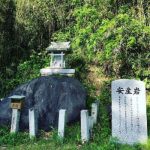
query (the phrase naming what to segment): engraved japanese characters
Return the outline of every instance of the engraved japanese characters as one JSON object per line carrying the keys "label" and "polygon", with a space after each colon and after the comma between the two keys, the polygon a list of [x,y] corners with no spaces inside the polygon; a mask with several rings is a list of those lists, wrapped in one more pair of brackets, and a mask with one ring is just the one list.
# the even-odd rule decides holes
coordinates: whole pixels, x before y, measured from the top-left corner
{"label": "engraved japanese characters", "polygon": [[119,79],[121,80],[116,80],[112,82],[112,135],[113,137],[117,137],[120,143],[125,143],[129,144],[142,143],[147,141],[147,125],[146,106],[146,94],[144,82],[135,80],[123,79]]}

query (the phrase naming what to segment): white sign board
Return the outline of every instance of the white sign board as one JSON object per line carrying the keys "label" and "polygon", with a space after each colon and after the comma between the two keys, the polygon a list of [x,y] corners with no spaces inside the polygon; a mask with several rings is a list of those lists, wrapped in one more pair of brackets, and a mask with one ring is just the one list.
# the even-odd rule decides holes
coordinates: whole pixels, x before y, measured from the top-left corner
{"label": "white sign board", "polygon": [[119,79],[121,80],[116,80],[112,82],[112,88],[111,86],[112,94],[112,136],[117,138],[118,139],[120,143],[132,144],[139,143],[145,143],[147,140],[147,124],[146,105],[146,94],[144,82],[135,80],[123,79]]}

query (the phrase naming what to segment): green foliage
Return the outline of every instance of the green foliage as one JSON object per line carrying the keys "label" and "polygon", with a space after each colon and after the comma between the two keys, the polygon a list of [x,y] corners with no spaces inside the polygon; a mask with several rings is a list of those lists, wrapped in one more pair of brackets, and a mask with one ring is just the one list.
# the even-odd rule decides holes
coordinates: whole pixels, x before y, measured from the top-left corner
{"label": "green foliage", "polygon": [[[84,1],[74,0],[68,1],[66,0],[60,3],[58,0],[42,0],[44,1],[36,0],[31,1],[19,0],[2,0],[0,4],[0,77],[1,75],[0,83],[3,87],[0,95],[4,95],[7,93],[7,89],[10,89],[18,83],[26,81],[37,76],[31,75],[33,71],[25,71],[27,66],[30,65],[36,70],[38,77],[38,67],[30,64],[30,55],[32,55],[32,49],[39,53],[52,41],[71,41],[71,46],[73,50],[73,54],[67,57],[68,66],[75,68],[77,73],[76,77],[81,80],[86,79],[88,72],[88,68],[90,64],[96,64],[98,67],[103,69],[103,74],[117,77],[139,78],[147,83],[147,87],[149,87],[149,53],[150,27],[148,26],[149,22],[146,23],[145,20],[149,21],[147,7],[148,9],[148,2],[144,0],[133,1],[92,0]],[[17,71],[22,70],[17,75],[18,79],[13,80],[14,77]],[[20,79],[23,73],[23,78],[26,76],[27,79]]]}
{"label": "green foliage", "polygon": [[[147,26],[141,22],[135,17],[131,13],[129,8],[123,7],[120,9],[120,13],[114,16],[110,16],[113,18],[107,18],[105,19],[97,9],[97,7],[89,5],[90,4],[86,4],[81,7],[77,7],[74,11],[73,15],[75,18],[75,22],[73,28],[72,25],[64,30],[64,36],[62,31],[57,33],[53,34],[53,39],[62,40],[61,36],[62,37],[67,37],[63,39],[68,39],[70,36],[73,52],[72,56],[70,60],[75,60],[77,68],[76,69],[80,68],[80,64],[78,67],[78,59],[84,60],[86,65],[86,69],[92,63],[102,68],[105,75],[122,78],[137,78],[143,80],[147,83],[147,87],[150,86],[148,81],[149,79],[150,68],[149,64],[150,52],[149,54],[150,48],[150,43],[148,42],[150,39],[150,26]],[[81,68],[80,74],[82,74],[82,70]]]}
{"label": "green foliage", "polygon": [[27,133],[21,134],[23,133],[10,134],[10,132],[9,128],[5,127],[1,127],[0,130],[0,146],[5,145],[9,145],[16,146],[16,145],[25,143],[30,141],[30,140]]}
{"label": "green foliage", "polygon": [[[141,144],[133,145],[129,145],[119,144],[117,143],[117,139],[113,139],[111,136],[111,122],[110,101],[110,93],[111,95],[110,86],[110,82],[112,81],[109,81],[105,83],[98,98],[100,98],[100,102],[98,119],[98,123],[94,126],[90,142],[82,144],[81,142],[80,123],[75,123],[72,125],[67,125],[66,129],[65,130],[65,137],[63,141],[58,138],[57,134],[57,130],[53,130],[49,132],[39,131],[39,136],[34,140],[30,140],[29,138],[29,134],[26,132],[22,132],[15,134],[10,134],[10,129],[5,127],[0,127],[0,149],[4,147],[7,149],[17,150],[22,149],[29,150],[27,149],[33,150],[48,149],[57,150],[55,149],[61,150],[65,150],[69,149],[74,150],[78,149],[83,150],[100,150],[98,149],[107,150],[149,150],[150,146],[150,142],[149,140],[147,145],[139,145]],[[150,120],[148,118],[148,124]],[[149,115],[149,110],[148,112],[148,117]],[[149,126],[148,129],[149,131]]]}
{"label": "green foliage", "polygon": [[[136,146],[120,145],[115,143],[116,139],[111,139],[110,108],[111,102],[110,87],[111,81],[103,82],[100,92],[97,97],[95,96],[96,86],[92,85],[88,79],[89,72],[90,72],[89,68],[93,65],[100,69],[98,71],[103,73],[103,76],[109,76],[114,79],[119,78],[136,78],[145,81],[148,90],[150,87],[150,33],[149,2],[146,0],[119,0],[88,0],[84,1],[78,0],[65,0],[60,2],[59,0],[27,0],[1,0],[0,3],[0,88],[1,86],[0,97],[4,96],[18,85],[40,76],[40,69],[49,66],[49,59],[44,49],[46,48],[51,41],[71,41],[72,54],[66,56],[66,63],[68,68],[76,68],[76,78],[80,80],[85,86],[88,93],[88,98],[87,105],[89,109],[92,102],[96,99],[100,99],[100,112],[98,124],[94,127],[94,131],[90,143],[82,144],[80,140],[80,126],[77,124],[67,128],[66,137],[63,142],[57,137],[57,131],[51,132],[51,136],[46,136],[41,134],[39,138],[35,141],[30,141],[27,134],[9,134],[9,130],[7,129],[0,128],[0,145],[10,145],[9,149],[63,149],[82,149],[86,150],[91,149],[114,150],[116,149],[121,150],[150,149],[150,142],[146,145],[134,145]],[[150,116],[150,110],[148,105],[148,116]],[[13,148],[10,146],[16,146]]]}
{"label": "green foliage", "polygon": [[9,93],[8,92],[12,90],[17,86],[28,81],[38,77],[40,76],[40,69],[44,67],[49,66],[49,58],[44,50],[44,52],[36,53],[34,50],[30,56],[30,60],[25,61],[21,63],[18,65],[16,73],[10,72],[12,71],[8,69],[7,72],[7,74],[10,74],[11,80],[7,81],[8,79],[7,80],[3,80],[3,78],[0,78],[0,84],[2,88],[1,87],[0,95],[3,96],[4,96]]}
{"label": "green foliage", "polygon": [[110,20],[107,20],[103,22],[101,27],[98,30],[97,35],[98,39],[97,44],[102,45],[101,47],[97,46],[97,49],[101,51],[99,56],[97,55],[105,68],[105,62],[107,62],[107,68],[110,68],[112,73],[114,73],[115,76],[129,76],[142,78],[142,74],[141,71],[147,70],[149,66],[148,66],[149,48],[150,46],[148,41],[150,38],[150,34],[148,30],[146,29],[150,29],[150,28],[142,24],[137,20],[127,14],[119,14],[114,18]]}
{"label": "green foliage", "polygon": [[30,60],[25,61],[18,66],[17,71],[15,78],[18,79],[20,79],[20,81],[18,80],[19,83],[25,82],[37,77],[40,76],[40,69],[49,65],[49,58],[46,53],[47,52],[43,52],[37,53],[33,51],[32,55],[30,55]]}

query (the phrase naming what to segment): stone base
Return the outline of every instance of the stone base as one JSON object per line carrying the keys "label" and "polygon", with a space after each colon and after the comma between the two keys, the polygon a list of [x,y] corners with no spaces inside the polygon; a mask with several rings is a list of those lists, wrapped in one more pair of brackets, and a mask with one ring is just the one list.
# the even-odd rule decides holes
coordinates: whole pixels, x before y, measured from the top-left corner
{"label": "stone base", "polygon": [[44,68],[40,70],[40,72],[42,76],[46,76],[56,74],[65,75],[69,76],[73,76],[75,73],[75,69],[66,69],[52,68]]}

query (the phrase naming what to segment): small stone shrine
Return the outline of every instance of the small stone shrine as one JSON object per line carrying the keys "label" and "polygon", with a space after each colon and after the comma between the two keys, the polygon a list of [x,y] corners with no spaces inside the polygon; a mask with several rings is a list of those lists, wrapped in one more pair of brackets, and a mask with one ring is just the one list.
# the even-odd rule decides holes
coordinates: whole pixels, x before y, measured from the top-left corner
{"label": "small stone shrine", "polygon": [[66,69],[65,61],[64,57],[66,52],[69,52],[70,46],[70,42],[51,42],[51,45],[47,48],[45,49],[49,52],[50,52],[51,57],[50,62],[50,67],[44,68],[40,70],[40,72],[42,76],[46,76],[54,74],[58,74],[71,76],[74,75],[75,71],[75,69]]}
{"label": "small stone shrine", "polygon": [[21,95],[14,95],[9,97],[11,100],[12,116],[11,123],[11,131],[9,132],[14,133],[18,132],[19,128],[20,114],[20,110],[21,110],[23,106],[23,102],[25,98],[25,96]]}
{"label": "small stone shrine", "polygon": [[121,79],[120,80],[116,80],[112,82],[112,132],[112,136],[117,138],[119,141],[119,143],[128,144],[145,143],[147,140],[147,124],[146,105],[146,94],[144,82],[135,80]]}

